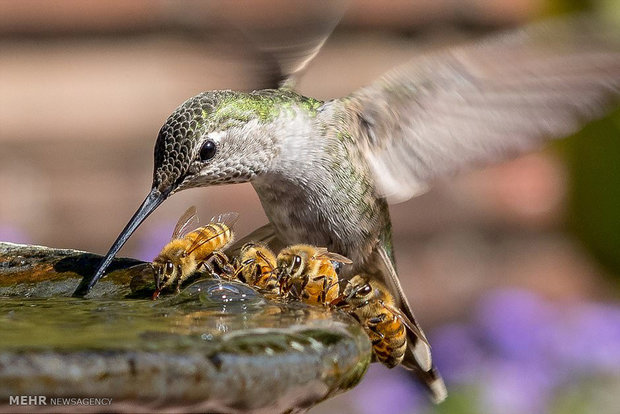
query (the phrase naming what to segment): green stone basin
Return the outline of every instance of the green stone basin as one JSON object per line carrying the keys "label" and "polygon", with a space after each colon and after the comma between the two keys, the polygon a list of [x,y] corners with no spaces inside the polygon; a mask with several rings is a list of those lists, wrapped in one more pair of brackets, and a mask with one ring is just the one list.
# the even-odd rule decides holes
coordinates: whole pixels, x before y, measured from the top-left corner
{"label": "green stone basin", "polygon": [[[37,406],[49,410],[50,398],[112,398],[112,405],[93,409],[132,412],[138,410],[176,409],[215,412],[299,412],[357,384],[365,372],[371,359],[371,345],[361,327],[346,314],[296,303],[284,303],[273,297],[267,297],[244,284],[214,279],[202,279],[185,288],[179,295],[163,297],[156,301],[130,297],[129,282],[136,275],[135,260],[119,259],[113,265],[112,272],[97,285],[87,300],[69,297],[82,276],[92,274],[101,256],[82,252],[0,243],[0,410],[17,409],[9,405],[11,396],[34,395],[47,397],[48,406]],[[27,406],[28,412],[38,407]]]}

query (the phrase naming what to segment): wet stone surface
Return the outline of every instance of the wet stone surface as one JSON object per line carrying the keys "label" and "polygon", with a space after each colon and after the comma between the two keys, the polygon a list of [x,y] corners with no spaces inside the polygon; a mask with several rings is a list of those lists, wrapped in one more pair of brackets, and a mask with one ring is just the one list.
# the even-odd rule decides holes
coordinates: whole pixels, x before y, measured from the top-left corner
{"label": "wet stone surface", "polygon": [[6,407],[10,395],[44,395],[50,397],[104,397],[113,399],[112,411],[167,409],[219,412],[282,412],[303,410],[330,396],[351,388],[361,379],[370,361],[371,346],[361,327],[347,315],[297,303],[283,303],[274,298],[268,298],[244,284],[212,279],[201,279],[182,290],[179,295],[163,296],[158,301],[130,298],[129,282],[135,275],[135,261],[128,259],[115,263],[113,272],[103,280],[108,286],[97,286],[88,300],[69,297],[86,267],[92,272],[91,260],[98,262],[100,256],[79,252],[0,243],[0,408]]}

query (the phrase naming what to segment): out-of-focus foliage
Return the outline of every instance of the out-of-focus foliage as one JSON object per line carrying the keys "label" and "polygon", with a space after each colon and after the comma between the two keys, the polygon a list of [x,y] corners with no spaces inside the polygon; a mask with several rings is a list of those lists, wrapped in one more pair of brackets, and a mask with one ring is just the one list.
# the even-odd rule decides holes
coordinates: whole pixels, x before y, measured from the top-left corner
{"label": "out-of-focus foliage", "polygon": [[616,111],[615,115],[590,125],[574,137],[565,142],[565,152],[571,176],[570,184],[571,188],[569,225],[601,262],[615,274],[620,276],[620,111]]}
{"label": "out-of-focus foliage", "polygon": [[[569,227],[584,243],[589,250],[615,275],[620,276],[620,110],[601,121],[593,123],[574,136],[558,144],[563,150],[571,176],[570,182]],[[550,0],[551,12],[575,12],[584,11],[593,12],[611,21],[620,23],[620,1],[614,0]]]}

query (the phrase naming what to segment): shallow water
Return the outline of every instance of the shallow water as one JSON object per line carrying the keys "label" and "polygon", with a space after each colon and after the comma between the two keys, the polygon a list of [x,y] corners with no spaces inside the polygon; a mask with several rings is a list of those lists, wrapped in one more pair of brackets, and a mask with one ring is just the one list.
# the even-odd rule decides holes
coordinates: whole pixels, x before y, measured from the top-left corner
{"label": "shallow water", "polygon": [[0,323],[2,330],[0,337],[0,350],[81,350],[88,349],[175,350],[188,347],[208,347],[210,342],[225,333],[240,330],[289,328],[296,324],[302,324],[307,328],[313,326],[313,321],[324,321],[333,316],[328,310],[297,304],[287,304],[268,301],[260,293],[240,283],[203,280],[193,284],[176,296],[160,298],[156,301],[145,299],[79,299],[67,297],[33,298],[0,297]]}
{"label": "shallow water", "polygon": [[[157,300],[129,298],[127,289],[117,282],[108,282],[101,296],[87,300],[50,294],[46,286],[52,286],[54,292],[71,292],[77,280],[68,278],[50,282],[42,271],[35,281],[22,273],[18,284],[6,286],[10,296],[0,296],[0,410],[11,395],[42,395],[52,397],[109,397],[115,402],[107,408],[116,411],[179,409],[225,412],[280,412],[311,406],[324,399],[353,387],[363,376],[370,361],[371,350],[369,341],[360,326],[347,315],[324,308],[296,303],[285,303],[274,297],[267,297],[242,283],[211,279],[202,279],[185,288],[177,295],[162,296]],[[33,296],[15,294],[22,291]]]}

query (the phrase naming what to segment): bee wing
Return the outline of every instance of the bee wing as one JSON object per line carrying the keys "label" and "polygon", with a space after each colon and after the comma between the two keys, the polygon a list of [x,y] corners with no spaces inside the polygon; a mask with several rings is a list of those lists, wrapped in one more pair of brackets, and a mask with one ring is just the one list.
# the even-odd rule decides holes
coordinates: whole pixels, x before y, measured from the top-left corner
{"label": "bee wing", "polygon": [[197,214],[195,206],[190,206],[179,219],[173,231],[171,239],[175,239],[182,238],[188,233],[198,227],[199,220]]}
{"label": "bee wing", "polygon": [[221,230],[214,233],[208,232],[205,227],[201,229],[199,233],[187,250],[187,254],[191,253],[198,248],[208,242],[218,237],[223,234],[225,230]]}
{"label": "bee wing", "polygon": [[320,247],[321,251],[316,256],[315,254],[315,258],[325,258],[330,260],[333,261],[346,264],[352,264],[353,262],[348,258],[339,254],[332,252],[327,251],[327,249],[321,248]]}
{"label": "bee wing", "polygon": [[212,217],[208,224],[222,224],[226,227],[214,233],[207,232],[205,228],[209,226],[208,225],[202,228],[200,232],[193,242],[187,250],[187,254],[192,252],[204,244],[220,236],[226,231],[225,228],[231,229],[234,225],[238,219],[239,215],[237,212],[228,212]]}
{"label": "bee wing", "polygon": [[249,242],[258,242],[267,246],[274,251],[279,251],[286,245],[276,236],[273,224],[269,223],[258,228],[234,243],[234,244],[225,250],[230,256],[238,256],[242,246]]}
{"label": "bee wing", "polygon": [[228,228],[232,229],[232,228],[237,221],[239,217],[239,213],[235,212],[226,212],[213,217],[211,219],[208,223],[212,223],[225,224]]}

